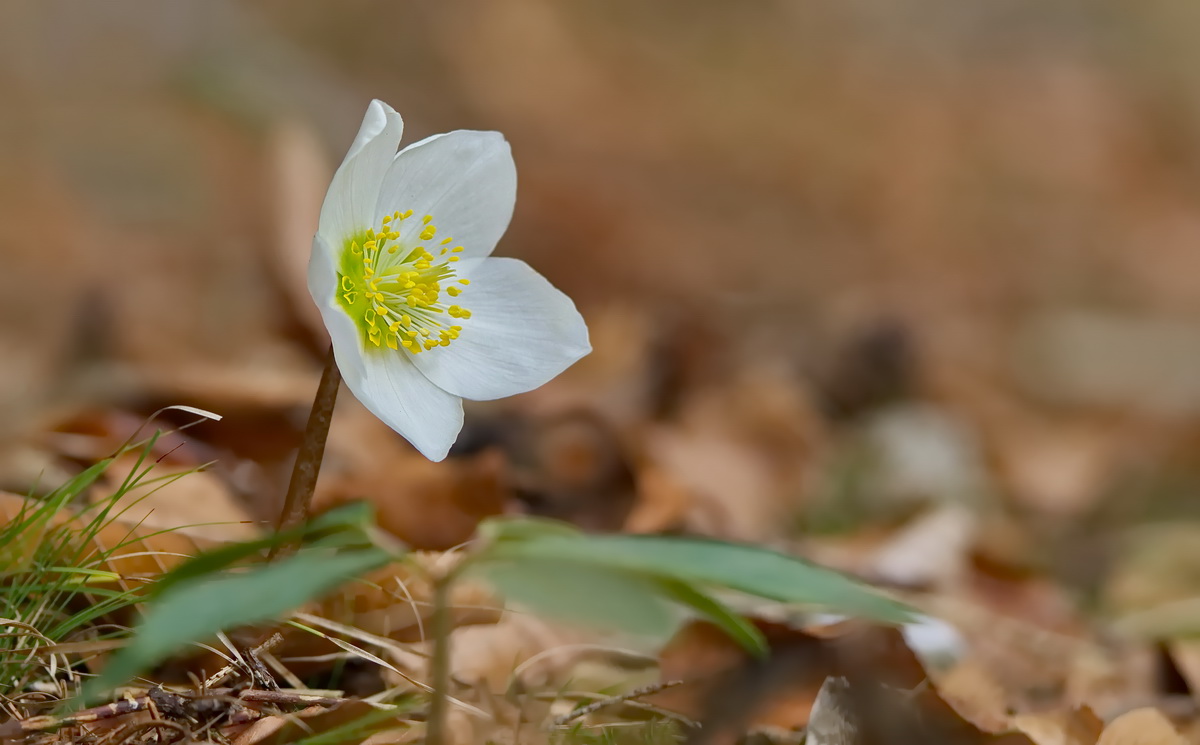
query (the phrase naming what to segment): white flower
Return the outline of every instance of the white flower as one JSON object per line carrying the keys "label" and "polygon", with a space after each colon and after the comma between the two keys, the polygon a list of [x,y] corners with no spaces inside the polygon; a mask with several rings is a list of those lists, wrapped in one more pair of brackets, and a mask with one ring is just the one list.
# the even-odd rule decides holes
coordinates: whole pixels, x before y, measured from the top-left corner
{"label": "white flower", "polygon": [[587,328],[571,300],[521,260],[488,257],[510,221],[515,202],[516,174],[508,142],[497,132],[457,131],[431,137],[397,152],[403,129],[402,118],[384,102],[372,101],[353,145],[335,174],[323,204],[308,273],[308,286],[329,330],[338,367],[349,389],[365,406],[433,461],[445,458],[463,423],[462,399],[489,400],[528,391],[542,385],[590,351]]}

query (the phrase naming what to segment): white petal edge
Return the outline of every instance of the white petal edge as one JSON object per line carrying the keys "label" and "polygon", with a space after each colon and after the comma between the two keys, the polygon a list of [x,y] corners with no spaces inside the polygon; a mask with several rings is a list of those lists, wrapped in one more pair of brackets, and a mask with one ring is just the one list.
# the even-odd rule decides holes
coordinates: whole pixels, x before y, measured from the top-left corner
{"label": "white petal edge", "polygon": [[420,219],[431,214],[438,233],[426,246],[437,246],[446,237],[453,238],[453,246],[464,246],[463,257],[482,257],[490,254],[507,228],[513,214],[516,197],[516,171],[509,144],[499,132],[459,130],[434,136],[408,146],[398,154],[384,177],[375,216],[377,220],[396,211],[413,210],[413,216],[400,223],[401,244],[415,246],[424,227]]}
{"label": "white petal edge", "polygon": [[413,364],[434,383],[452,394],[473,400],[490,400],[529,391],[546,383],[591,351],[586,324],[571,299],[522,261],[509,258],[486,258],[461,261],[458,275],[472,282],[460,296],[461,304],[472,312],[472,318],[450,321],[463,326],[460,337],[447,347],[439,347],[413,357]]}
{"label": "white petal edge", "polygon": [[379,353],[369,353],[362,356],[364,374],[360,376],[343,376],[347,386],[367,409],[407,440],[423,455],[433,461],[441,461],[446,457],[463,426],[462,400],[440,388],[427,379],[407,358],[408,353],[386,350]]}
{"label": "white petal edge", "polygon": [[321,209],[318,231],[329,244],[336,247],[355,232],[376,226],[374,211],[385,175],[396,156],[403,132],[403,120],[395,110],[379,100],[373,100],[369,105],[357,135],[332,180]]}

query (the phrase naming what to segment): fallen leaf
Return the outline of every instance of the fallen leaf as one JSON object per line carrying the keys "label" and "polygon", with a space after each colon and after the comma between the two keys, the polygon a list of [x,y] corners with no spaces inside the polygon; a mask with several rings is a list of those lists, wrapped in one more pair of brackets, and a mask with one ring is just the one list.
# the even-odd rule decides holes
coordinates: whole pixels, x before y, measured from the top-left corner
{"label": "fallen leaf", "polygon": [[113,515],[120,515],[123,522],[214,540],[241,541],[252,540],[262,535],[262,526],[255,522],[232,493],[225,481],[209,471],[140,463],[137,455],[129,454],[116,460],[99,480],[91,491],[95,499],[108,500],[107,495],[116,493],[129,473],[150,468],[137,486],[127,490],[113,505]]}
{"label": "fallen leaf", "polygon": [[944,700],[968,721],[986,731],[993,732],[1002,731],[1008,727],[1010,705],[1006,691],[977,660],[967,659],[934,678]]}
{"label": "fallen leaf", "polygon": [[979,520],[973,511],[962,505],[948,504],[930,511],[914,519],[898,531],[874,553],[867,575],[892,584],[909,587],[948,588],[962,581],[968,571],[970,549],[978,529]]}
{"label": "fallen leaf", "polygon": [[1157,709],[1148,707],[1130,711],[1116,718],[1105,727],[1098,740],[1098,745],[1182,745],[1185,741],[1168,719]]}
{"label": "fallen leaf", "polygon": [[766,541],[778,537],[786,531],[791,510],[780,484],[775,480],[769,461],[754,448],[731,439],[727,431],[723,427],[694,431],[660,428],[647,436],[647,456],[675,482],[692,494],[685,526],[690,532],[733,540]]}
{"label": "fallen leaf", "polygon": [[867,676],[872,680],[903,688],[912,688],[923,683],[927,675],[917,657],[909,650],[899,629],[856,622],[845,622],[800,630],[786,625],[758,620],[754,624],[766,635],[771,655],[764,661],[754,661],[733,640],[709,623],[696,621],[684,626],[659,654],[662,680],[684,680],[684,685],[651,696],[646,700],[697,719],[712,712],[718,701],[724,707],[739,711],[747,726],[792,729],[805,725],[813,702],[824,680],[830,676]]}
{"label": "fallen leaf", "polygon": [[1030,737],[1038,745],[1096,745],[1105,724],[1090,708],[1085,706],[1080,708],[1039,713],[1019,714],[1011,717],[1011,726]]}
{"label": "fallen leaf", "polygon": [[348,700],[332,708],[314,706],[292,714],[269,716],[259,720],[242,729],[232,741],[233,745],[284,745],[310,736],[323,734],[335,729],[346,730],[339,735],[337,742],[343,745],[354,745],[365,742],[368,738],[384,729],[394,729],[404,718],[404,710],[398,710],[396,714],[387,717],[387,712],[362,701]]}
{"label": "fallen leaf", "polygon": [[349,502],[366,501],[373,505],[378,525],[416,549],[449,549],[470,540],[481,518],[504,513],[511,494],[504,457],[492,450],[439,463],[430,462],[350,396],[340,397],[332,421],[325,458],[311,508],[315,515]]}
{"label": "fallen leaf", "polygon": [[680,528],[684,523],[691,504],[691,492],[660,467],[647,463],[637,471],[637,498],[625,522],[624,531],[632,533],[652,533],[669,532]]}
{"label": "fallen leaf", "polygon": [[616,429],[603,418],[585,409],[574,409],[555,414],[527,417],[523,426],[508,425],[509,432],[501,441],[510,466],[513,495],[526,513],[570,522],[588,531],[616,531],[622,527],[635,503],[636,493],[635,475],[625,446]]}

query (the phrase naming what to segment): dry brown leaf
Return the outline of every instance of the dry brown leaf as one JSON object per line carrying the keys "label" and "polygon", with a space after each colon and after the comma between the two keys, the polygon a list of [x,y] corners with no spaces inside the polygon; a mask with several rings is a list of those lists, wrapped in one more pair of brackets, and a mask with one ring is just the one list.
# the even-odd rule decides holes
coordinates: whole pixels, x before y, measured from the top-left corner
{"label": "dry brown leaf", "polygon": [[995,442],[998,475],[1005,480],[1015,499],[1032,509],[1056,518],[1069,518],[1082,515],[1105,495],[1105,488],[1121,465],[1121,454],[1128,451],[1129,430],[1102,420],[1035,418],[1029,412],[1023,417],[1034,421],[1015,420],[991,433]]}
{"label": "dry brown leaf", "polygon": [[1154,699],[1161,692],[1161,674],[1153,649],[1133,640],[1109,641],[1086,646],[1072,660],[1065,687],[1065,701],[1068,706],[1079,707],[1086,706],[1106,720],[1134,706]]}
{"label": "dry brown leaf", "polygon": [[47,493],[67,483],[79,470],[71,464],[64,462],[56,449],[42,445],[33,445],[7,440],[0,440],[0,489],[26,494]]}
{"label": "dry brown leaf", "polygon": [[518,694],[533,691],[556,691],[569,683],[573,690],[598,691],[610,686],[625,684],[653,667],[653,658],[615,646],[610,638],[582,628],[554,623],[527,614],[507,613],[500,622],[490,626],[463,627],[455,631],[452,658],[453,678],[500,696],[510,690]]}
{"label": "dry brown leaf", "polygon": [[526,512],[540,516],[570,522],[586,530],[597,531],[616,531],[626,521],[636,499],[635,475],[625,447],[616,429],[603,418],[586,410],[577,409],[554,414],[531,416],[520,426],[509,426],[509,431],[502,439],[504,452],[510,464],[511,483],[515,498]]}
{"label": "dry brown leaf", "polygon": [[868,745],[878,743],[937,743],[943,745],[1033,745],[1023,733],[1002,731],[998,734],[980,728],[965,720],[930,686],[909,691],[879,684],[869,678],[848,679],[839,677],[826,679],[812,708],[810,724],[811,732],[818,735],[814,742],[821,745]]}
{"label": "dry brown leaf", "polygon": [[943,699],[968,721],[985,731],[998,732],[1008,728],[1010,703],[1005,691],[978,661],[967,659],[943,673],[935,676],[935,680]]}
{"label": "dry brown leaf", "polygon": [[1147,611],[1168,606],[1176,601],[1186,601],[1200,595],[1200,521],[1177,520],[1172,522],[1146,525],[1131,533],[1124,542],[1125,549],[1112,570],[1105,588],[1105,599],[1110,609],[1118,615]]}
{"label": "dry brown leaf", "polygon": [[[362,701],[348,700],[332,708],[314,706],[292,714],[269,716],[259,720],[242,729],[232,741],[232,745],[282,745],[352,723],[376,712],[376,708]],[[342,736],[337,742],[347,745],[362,743],[381,730],[395,729],[398,722],[405,720],[402,714],[391,720],[379,721],[362,729],[353,737]]]}
{"label": "dry brown leaf", "polygon": [[893,535],[875,554],[871,560],[867,575],[902,586],[916,587],[947,588],[960,582],[968,571],[970,549],[978,529],[979,519],[973,511],[963,505],[947,504],[936,508],[914,519]]}
{"label": "dry brown leaf", "polygon": [[924,669],[898,630],[851,621],[801,630],[756,619],[754,624],[765,634],[772,653],[765,663],[755,663],[740,646],[714,625],[697,621],[686,625],[660,653],[660,673],[663,680],[684,680],[684,685],[650,696],[646,700],[692,717],[703,717],[720,701],[722,706],[745,707],[749,725],[793,729],[805,724],[815,697],[827,676],[863,677],[900,688],[915,688],[927,678]]}
{"label": "dry brown leaf", "polygon": [[331,427],[324,461],[313,502],[314,515],[348,502],[367,501],[374,507],[377,524],[416,549],[448,549],[470,540],[481,518],[504,513],[510,490],[507,484],[504,459],[492,451],[433,464],[349,395],[339,399]]}
{"label": "dry brown leaf", "polygon": [[684,527],[692,532],[737,540],[771,543],[787,536],[806,492],[812,454],[822,439],[822,428],[813,406],[799,384],[799,378],[783,366],[762,362],[741,370],[723,384],[683,392],[677,422],[647,426],[642,435],[645,461],[657,469],[661,478],[690,494]]}
{"label": "dry brown leaf", "polygon": [[[82,462],[94,462],[110,456],[119,451],[135,434],[146,438],[157,429],[162,430],[154,442],[145,452],[148,463],[198,466],[212,459],[213,450],[208,446],[177,431],[169,431],[168,416],[177,412],[168,412],[155,420],[148,420],[145,414],[117,407],[88,407],[76,410],[49,423],[48,428],[42,439],[64,457]],[[197,418],[189,414],[188,419]]]}
{"label": "dry brown leaf", "polygon": [[1004,705],[1021,712],[1061,710],[1085,706],[1106,718],[1136,702],[1144,702],[1154,691],[1154,670],[1149,650],[1138,644],[1095,639],[1078,630],[1066,634],[1005,613],[1003,608],[985,606],[960,597],[942,596],[913,600],[922,610],[953,625],[965,639],[968,652],[967,663],[976,667],[1004,692],[1001,698]]}
{"label": "dry brown leaf", "polygon": [[1166,652],[1186,683],[1189,693],[1195,698],[1200,697],[1200,642],[1189,639],[1165,641]]}
{"label": "dry brown leaf", "polygon": [[921,607],[934,616],[950,623],[963,634],[972,658],[1005,690],[1005,702],[1023,708],[1039,708],[1062,700],[1076,659],[1088,649],[1089,641],[1048,630],[1026,621],[1005,615],[1000,604],[988,607],[958,598],[938,597],[925,600]]}
{"label": "dry brown leaf", "polygon": [[691,532],[734,540],[763,541],[778,539],[789,524],[790,505],[766,458],[752,447],[731,439],[726,429],[715,424],[713,428],[701,431],[659,428],[647,435],[647,457],[673,481],[689,491],[691,496],[685,527]]}
{"label": "dry brown leaf", "polygon": [[[113,503],[113,514],[118,515],[124,523],[177,532],[214,541],[239,541],[252,540],[262,535],[261,526],[253,521],[240,502],[234,497],[225,481],[209,471],[181,467],[155,466],[142,481]],[[138,455],[129,454],[117,459],[97,481],[90,493],[101,499],[116,492],[125,478],[138,464]]]}
{"label": "dry brown leaf", "polygon": [[1089,708],[1085,706],[1080,708],[1040,713],[1019,714],[1011,718],[1012,727],[1028,736],[1038,745],[1095,745],[1104,727],[1103,721]]}
{"label": "dry brown leaf", "polygon": [[626,520],[623,530],[630,533],[651,533],[673,531],[683,525],[691,504],[691,492],[678,482],[673,476],[658,466],[648,464],[641,467],[637,475],[637,498]]}
{"label": "dry brown leaf", "polygon": [[[909,690],[881,684],[867,673],[858,677],[832,676],[824,680],[813,702],[809,716],[807,734],[810,745],[874,745],[878,743],[934,743],[948,745],[1034,745],[1023,733],[1006,731],[996,734],[979,728],[962,718],[938,694],[932,686],[922,686]],[[700,740],[705,743],[724,743],[737,741],[742,722],[727,714],[708,717]]]}
{"label": "dry brown leaf", "polygon": [[[545,742],[551,716],[575,705],[577,699],[564,697],[582,693],[596,695],[652,682],[657,675],[655,659],[650,655],[614,646],[611,639],[590,630],[552,623],[526,614],[508,613],[495,625],[462,626],[454,631],[451,646],[451,676],[454,698],[476,708],[452,707],[449,720],[450,742],[466,745],[473,743]],[[428,646],[391,657],[408,677],[384,670],[384,679],[393,686],[408,687],[408,679],[429,680]]]}
{"label": "dry brown leaf", "polygon": [[1130,711],[1116,718],[1105,727],[1098,740],[1098,745],[1183,745],[1185,741],[1168,719],[1157,709],[1148,707]]}

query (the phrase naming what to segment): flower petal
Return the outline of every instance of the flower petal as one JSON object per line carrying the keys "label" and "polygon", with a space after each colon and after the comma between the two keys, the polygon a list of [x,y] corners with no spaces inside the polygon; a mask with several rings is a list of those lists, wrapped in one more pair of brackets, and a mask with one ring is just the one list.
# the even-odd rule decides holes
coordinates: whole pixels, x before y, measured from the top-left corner
{"label": "flower petal", "polygon": [[490,254],[506,229],[512,216],[516,197],[516,172],[509,145],[500,133],[461,130],[431,137],[406,147],[394,160],[384,179],[375,217],[411,209],[414,215],[400,224],[401,244],[413,245],[420,241],[418,234],[425,228],[420,218],[431,214],[438,231],[431,246],[448,236],[464,248],[463,257],[482,257]]}
{"label": "flower petal", "polygon": [[447,347],[440,347],[413,357],[413,364],[433,382],[450,393],[472,400],[490,400],[531,390],[545,383],[591,351],[586,324],[570,299],[524,262],[506,257],[461,261],[458,275],[472,282],[462,295],[462,304],[472,312],[472,318],[452,321],[464,327],[460,337]]}
{"label": "flower petal", "polygon": [[321,210],[318,231],[330,245],[337,246],[355,232],[372,226],[375,218],[374,209],[384,177],[395,156],[402,136],[403,124],[401,116],[387,104],[373,99],[367,110],[357,136],[333,178]]}
{"label": "flower petal", "polygon": [[387,350],[377,354],[373,349],[369,354],[360,355],[363,371],[362,375],[347,375],[343,369],[343,376],[347,386],[367,409],[410,442],[415,448],[432,461],[443,461],[463,426],[463,409],[461,399],[436,386],[411,364],[406,353]]}

